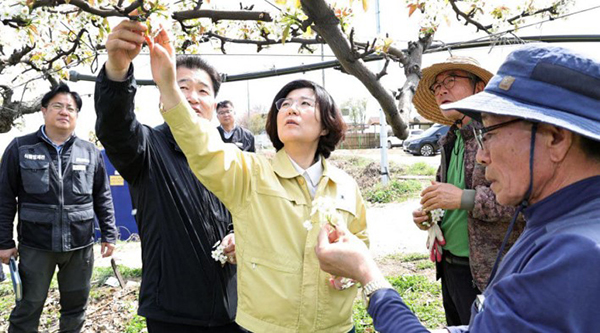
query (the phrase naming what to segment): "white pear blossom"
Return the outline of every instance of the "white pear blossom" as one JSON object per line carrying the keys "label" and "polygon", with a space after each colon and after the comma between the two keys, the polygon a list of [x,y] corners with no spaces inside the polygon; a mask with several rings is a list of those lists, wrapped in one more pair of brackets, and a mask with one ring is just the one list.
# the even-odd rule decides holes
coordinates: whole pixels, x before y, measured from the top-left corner
{"label": "white pear blossom", "polygon": [[341,279],[342,285],[342,290],[347,289],[355,285],[355,281],[353,279],[347,278],[346,279],[345,277]]}
{"label": "white pear blossom", "polygon": [[225,247],[221,242],[220,240],[213,245],[214,250],[211,253],[212,258],[216,261],[220,262],[222,266],[223,264],[224,266],[227,261],[228,257],[224,255],[224,251]]}
{"label": "white pear blossom", "polygon": [[313,207],[311,211],[311,216],[315,216],[315,214],[319,214],[318,219],[321,227],[324,223],[328,223],[335,228],[342,220],[341,216],[335,207],[335,202],[333,198],[329,197],[318,197],[312,203]]}
{"label": "white pear blossom", "polygon": [[430,227],[434,224],[438,224],[442,221],[445,211],[446,210],[440,209],[435,209],[433,210],[428,212],[429,220],[421,223],[424,226]]}

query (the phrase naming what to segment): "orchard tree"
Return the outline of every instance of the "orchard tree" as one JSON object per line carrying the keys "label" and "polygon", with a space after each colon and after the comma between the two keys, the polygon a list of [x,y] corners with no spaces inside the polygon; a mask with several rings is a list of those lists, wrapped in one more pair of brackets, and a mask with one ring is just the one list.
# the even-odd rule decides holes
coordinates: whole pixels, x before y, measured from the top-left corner
{"label": "orchard tree", "polygon": [[[204,44],[210,44],[226,53],[228,44],[245,44],[259,51],[275,45],[290,44],[299,45],[299,52],[312,52],[317,45],[326,43],[340,62],[343,71],[357,78],[380,104],[396,136],[405,138],[412,98],[421,75],[421,61],[423,53],[433,44],[435,31],[445,22],[456,20],[471,25],[483,34],[491,35],[508,27],[514,30],[527,19],[534,16],[559,17],[573,0],[517,0],[513,3],[500,5],[495,2],[478,0],[406,0],[410,15],[422,21],[418,39],[409,43],[405,49],[401,49],[391,39],[384,36],[375,36],[369,41],[355,40],[354,11],[367,10],[372,0],[278,0],[266,10],[255,10],[253,5],[240,4],[238,8],[224,8],[223,1],[213,0],[49,0],[1,0],[0,6],[0,133],[8,132],[22,115],[40,111],[40,96],[34,97],[28,92],[41,85],[52,86],[66,78],[69,68],[86,65],[95,73],[99,66],[98,56],[104,52],[104,43],[114,18],[126,18],[145,21],[155,34],[160,23],[172,30],[180,53],[196,53]],[[379,80],[386,74],[390,62],[402,66],[406,79],[405,84],[394,92],[383,86]],[[374,73],[365,66],[364,58],[375,54],[381,55],[386,61],[380,73]]]}
{"label": "orchard tree", "polygon": [[351,121],[355,128],[361,127],[360,128],[363,133],[366,121],[366,115],[367,99],[350,98],[342,103],[340,107],[343,113],[348,115]]}

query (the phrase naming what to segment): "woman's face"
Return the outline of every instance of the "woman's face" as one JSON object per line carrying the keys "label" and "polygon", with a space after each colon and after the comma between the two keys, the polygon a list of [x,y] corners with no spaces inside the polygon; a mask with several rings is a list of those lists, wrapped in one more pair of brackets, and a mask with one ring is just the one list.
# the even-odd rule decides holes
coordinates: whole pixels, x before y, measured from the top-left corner
{"label": "woman's face", "polygon": [[315,150],[321,136],[326,134],[326,130],[324,130],[321,121],[319,109],[316,103],[316,98],[314,90],[307,88],[301,88],[292,91],[283,99],[278,102],[279,110],[277,116],[277,129],[279,138],[285,146],[300,144],[305,145],[309,148],[314,145]]}

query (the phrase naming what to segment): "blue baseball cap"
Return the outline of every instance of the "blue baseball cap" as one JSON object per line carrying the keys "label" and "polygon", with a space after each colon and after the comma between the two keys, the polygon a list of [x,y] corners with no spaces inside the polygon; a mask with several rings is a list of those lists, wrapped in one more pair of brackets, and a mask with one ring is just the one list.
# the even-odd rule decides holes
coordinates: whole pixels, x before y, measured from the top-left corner
{"label": "blue baseball cap", "polygon": [[442,105],[442,109],[455,109],[475,119],[481,119],[481,113],[510,116],[526,119],[532,121],[553,124],[600,142],[600,61],[578,54],[572,50],[540,43],[535,43],[524,46],[510,53],[507,58],[482,92],[456,102]]}

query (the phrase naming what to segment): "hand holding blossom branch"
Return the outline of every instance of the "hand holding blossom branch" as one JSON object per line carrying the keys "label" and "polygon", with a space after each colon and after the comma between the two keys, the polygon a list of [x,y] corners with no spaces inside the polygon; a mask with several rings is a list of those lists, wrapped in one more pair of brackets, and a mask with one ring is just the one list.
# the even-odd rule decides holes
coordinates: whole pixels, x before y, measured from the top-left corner
{"label": "hand holding blossom branch", "polygon": [[[318,197],[312,202],[311,219],[304,222],[304,226],[309,232],[313,227],[313,220],[319,221],[320,228],[321,227],[326,224],[330,226],[330,235],[335,235],[333,231],[337,230],[338,225],[343,219],[335,207],[335,201],[330,197]],[[341,277],[332,275],[329,280],[330,284],[334,289],[341,290],[347,289],[351,287],[355,284],[354,280],[345,277]],[[338,241],[337,237],[331,240],[333,243]]]}

